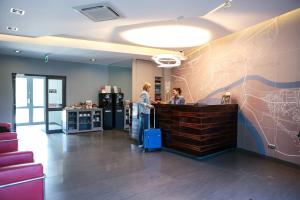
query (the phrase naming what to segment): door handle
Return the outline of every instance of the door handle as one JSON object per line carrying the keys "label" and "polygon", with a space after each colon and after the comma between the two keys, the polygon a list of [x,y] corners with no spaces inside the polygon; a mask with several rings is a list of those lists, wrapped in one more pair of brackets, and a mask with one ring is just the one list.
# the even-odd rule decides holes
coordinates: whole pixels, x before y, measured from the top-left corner
{"label": "door handle", "polygon": [[31,103],[31,99],[29,98],[27,98],[27,103],[30,104]]}

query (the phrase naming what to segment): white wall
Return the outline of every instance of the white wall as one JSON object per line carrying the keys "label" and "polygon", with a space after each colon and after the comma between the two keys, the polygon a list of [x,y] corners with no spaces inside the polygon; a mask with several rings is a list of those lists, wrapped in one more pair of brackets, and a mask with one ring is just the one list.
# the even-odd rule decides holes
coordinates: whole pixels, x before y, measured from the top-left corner
{"label": "white wall", "polygon": [[132,101],[137,101],[139,100],[139,96],[142,90],[142,87],[145,82],[149,82],[152,85],[150,93],[151,99],[155,100],[154,99],[154,94],[155,76],[163,77],[162,88],[162,100],[165,101],[169,99],[172,91],[171,80],[170,75],[171,77],[171,71],[170,69],[162,68],[157,67],[157,66],[154,62],[150,61],[142,60],[133,60],[132,69]]}
{"label": "white wall", "polygon": [[165,68],[163,70],[163,87],[164,85],[163,91],[164,89],[163,96],[163,100],[167,102],[171,99],[172,95],[172,90],[171,73],[171,69]]}
{"label": "white wall", "polygon": [[142,90],[142,86],[143,86],[145,82],[149,82],[152,85],[150,93],[151,99],[155,100],[154,99],[154,92],[155,76],[163,76],[163,70],[162,68],[158,68],[154,63],[150,61],[140,60],[133,60],[132,69],[132,101],[134,102],[139,100],[139,96]]}
{"label": "white wall", "polygon": [[119,67],[111,66],[107,69],[109,69],[109,85],[120,87],[122,91],[124,94],[124,99],[127,100],[131,100],[132,96],[132,68],[126,67]]}
{"label": "white wall", "polygon": [[239,104],[238,129],[238,147],[264,155],[270,156],[300,165],[300,141],[297,136],[300,130],[300,44],[299,36],[300,30],[300,9],[298,9],[243,30],[211,42],[207,46],[194,49],[187,59],[180,68],[172,69],[172,81],[174,85],[181,88],[187,102],[192,103],[197,102],[211,104],[219,104],[223,95],[228,91],[231,93],[231,101]]}
{"label": "white wall", "polygon": [[98,89],[103,85],[108,84],[109,75],[108,72],[108,68],[104,66],[77,63],[53,61],[50,60],[48,63],[44,63],[43,59],[35,59],[18,57],[12,56],[0,55],[0,121],[12,122],[13,104],[12,73],[30,74],[49,75],[58,75],[67,77],[66,85],[67,89],[66,93],[67,105],[69,105],[89,99],[97,103],[98,101]]}

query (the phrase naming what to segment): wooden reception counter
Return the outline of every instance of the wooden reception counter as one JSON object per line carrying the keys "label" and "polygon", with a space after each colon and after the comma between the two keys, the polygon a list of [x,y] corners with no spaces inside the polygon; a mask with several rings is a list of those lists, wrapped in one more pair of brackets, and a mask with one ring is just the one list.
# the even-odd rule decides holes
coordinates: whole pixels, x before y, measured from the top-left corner
{"label": "wooden reception counter", "polygon": [[204,105],[202,106],[186,105],[157,104],[159,105],[155,105],[156,111],[157,127],[161,129],[162,133],[162,142],[164,147],[173,150],[194,156],[199,157],[205,156],[214,153],[220,152],[227,149],[235,148],[237,143],[237,121],[238,105],[234,104],[218,105]]}

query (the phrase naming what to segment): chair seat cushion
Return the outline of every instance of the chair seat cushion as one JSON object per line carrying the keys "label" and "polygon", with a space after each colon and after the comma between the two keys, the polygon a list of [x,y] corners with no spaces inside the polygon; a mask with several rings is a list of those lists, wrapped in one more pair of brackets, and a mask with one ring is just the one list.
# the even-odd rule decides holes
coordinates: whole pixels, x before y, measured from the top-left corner
{"label": "chair seat cushion", "polygon": [[29,151],[25,151],[21,152],[15,151],[17,152],[0,153],[0,167],[2,167],[12,165],[23,164],[28,163],[32,163],[33,161],[33,152]]}
{"label": "chair seat cushion", "polygon": [[3,185],[16,182],[22,181],[35,178],[42,177],[43,175],[43,168],[42,164],[30,163],[27,164],[13,165],[0,168],[0,186]]}

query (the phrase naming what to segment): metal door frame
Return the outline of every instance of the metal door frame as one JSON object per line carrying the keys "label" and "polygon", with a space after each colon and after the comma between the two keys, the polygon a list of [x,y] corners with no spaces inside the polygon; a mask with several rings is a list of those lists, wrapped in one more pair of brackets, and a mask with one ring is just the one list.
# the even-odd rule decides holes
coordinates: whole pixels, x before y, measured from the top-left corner
{"label": "metal door frame", "polygon": [[[12,73],[13,89],[13,126],[15,130],[17,124],[18,125],[22,126],[25,125],[33,125],[44,124],[46,121],[45,115],[46,115],[46,102],[45,100],[46,96],[45,94],[46,90],[44,90],[44,106],[34,106],[33,103],[33,78],[38,77],[43,78],[46,82],[46,77],[42,75],[23,74],[17,73]],[[17,107],[16,104],[16,79],[18,74],[23,75],[24,75],[25,78],[27,78],[27,98],[30,99],[30,103],[28,103],[28,99],[27,101],[27,106],[21,107]],[[28,123],[20,123],[16,124],[16,120],[15,122],[16,116],[16,109],[18,109],[19,108],[28,108],[29,110],[29,119]],[[35,108],[43,108],[45,109],[44,116],[44,121],[42,122],[33,122],[33,109]]]}
{"label": "metal door frame", "polygon": [[[49,131],[49,126],[48,122],[49,118],[49,111],[58,111],[63,110],[63,109],[66,105],[66,76],[47,75],[37,74],[28,74],[16,73],[12,73],[12,81],[13,97],[13,103],[12,108],[13,106],[12,121],[12,126],[13,130],[16,130],[16,80],[17,74],[21,74],[25,76],[30,76],[35,77],[33,76],[41,77],[45,77],[45,121],[44,121],[46,128],[46,133],[53,133],[62,132],[62,130],[54,131]],[[63,99],[62,105],[62,109],[49,109],[48,106],[48,80],[50,79],[62,79],[63,81],[62,89],[63,91],[62,97]],[[25,124],[20,124],[23,125],[27,125]],[[40,123],[38,124],[42,124],[44,123]]]}
{"label": "metal door frame", "polygon": [[[57,76],[50,75],[46,76],[46,132],[47,134],[54,133],[61,133],[62,131],[62,129],[53,130],[49,130],[49,112],[54,111],[63,111],[66,105],[66,76]],[[48,83],[49,79],[57,79],[62,80],[62,108],[49,108],[49,95],[48,91],[49,89],[49,85]]]}

